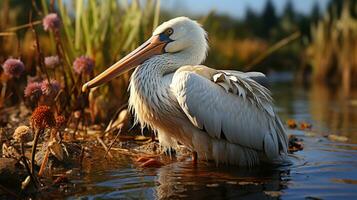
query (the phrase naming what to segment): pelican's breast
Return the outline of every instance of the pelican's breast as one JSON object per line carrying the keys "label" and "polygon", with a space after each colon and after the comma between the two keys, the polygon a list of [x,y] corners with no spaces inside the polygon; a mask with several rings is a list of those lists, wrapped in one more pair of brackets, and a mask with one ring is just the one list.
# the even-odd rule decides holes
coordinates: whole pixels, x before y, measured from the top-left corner
{"label": "pelican's breast", "polygon": [[130,90],[129,107],[135,114],[136,122],[140,122],[141,126],[147,126],[155,130],[165,127],[170,127],[175,120],[173,119],[183,115],[179,112],[179,105],[177,101],[174,97],[170,89],[170,85],[173,75],[174,74],[160,75],[156,75],[153,73],[149,73],[145,72],[150,68],[146,66],[142,66],[136,69],[131,77],[129,88]]}

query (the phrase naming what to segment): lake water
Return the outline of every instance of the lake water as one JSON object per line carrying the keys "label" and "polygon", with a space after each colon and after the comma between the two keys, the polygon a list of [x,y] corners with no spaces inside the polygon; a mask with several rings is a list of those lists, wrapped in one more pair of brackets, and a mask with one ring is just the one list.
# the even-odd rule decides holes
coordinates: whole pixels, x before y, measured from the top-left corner
{"label": "lake water", "polygon": [[[240,169],[236,167],[220,166],[204,162],[199,163],[195,167],[190,161],[176,162],[159,168],[149,169],[141,169],[136,166],[130,157],[124,156],[118,156],[113,160],[105,160],[101,157],[93,162],[88,171],[74,181],[76,186],[74,192],[67,196],[68,199],[238,199],[357,199],[357,93],[352,94],[348,99],[338,90],[332,90],[325,87],[316,85],[306,88],[300,87],[287,83],[281,83],[272,86],[273,95],[275,99],[277,108],[282,120],[292,119],[309,122],[314,125],[311,131],[288,130],[288,134],[294,134],[303,139],[305,150],[295,153],[291,159],[293,164],[289,166],[274,168],[263,166],[253,169]],[[331,141],[326,138],[327,134],[343,135],[348,137],[349,141],[345,143]]]}

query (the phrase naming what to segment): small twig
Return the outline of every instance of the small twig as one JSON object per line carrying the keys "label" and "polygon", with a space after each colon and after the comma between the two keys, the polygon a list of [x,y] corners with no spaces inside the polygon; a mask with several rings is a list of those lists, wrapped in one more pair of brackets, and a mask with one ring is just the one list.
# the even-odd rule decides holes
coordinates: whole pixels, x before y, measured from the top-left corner
{"label": "small twig", "polygon": [[50,12],[54,12],[55,3],[54,0],[51,0],[50,3]]}
{"label": "small twig", "polygon": [[34,25],[37,25],[43,23],[41,22],[43,21],[40,20],[36,21],[26,24],[18,26],[12,27],[5,30],[8,32],[15,32],[22,29],[26,28],[31,27]]}
{"label": "small twig", "polygon": [[[56,46],[56,50],[58,55],[60,59],[62,64],[61,63],[61,68],[60,68],[62,75],[64,79],[65,89],[66,95],[69,96],[69,100],[70,98],[69,87],[68,85],[66,71],[64,67],[65,63],[67,66],[71,66],[70,65],[65,57],[65,53],[62,42],[59,29],[54,31]],[[74,81],[73,75],[71,72],[70,74],[71,70],[69,73],[69,78],[70,78],[73,83]]]}
{"label": "small twig", "polygon": [[42,13],[38,8],[37,4],[36,4],[35,0],[32,0],[32,7],[34,8],[38,15],[42,15]]}
{"label": "small twig", "polygon": [[75,81],[71,89],[70,90],[69,95],[73,95],[75,91],[75,89],[77,89],[79,84],[81,84],[81,79],[82,75],[80,75]]}
{"label": "small twig", "polygon": [[41,128],[40,130],[36,130],[35,132],[35,136],[33,137],[35,137],[33,141],[33,144],[31,154],[31,172],[34,176],[35,161],[35,157],[37,146],[38,141],[39,137],[43,132],[43,131]]}
{"label": "small twig", "polygon": [[101,136],[97,136],[97,139],[99,142],[103,147],[106,151],[108,151],[108,155],[110,158],[113,158],[113,155],[107,150],[109,149],[108,148],[104,142],[100,137]]}
{"label": "small twig", "polygon": [[0,32],[0,36],[15,36],[17,35],[13,32]]}
{"label": "small twig", "polygon": [[114,144],[119,136],[121,132],[121,129],[119,129],[114,139],[110,145],[109,145],[108,149],[105,154],[104,157],[105,159],[107,155]]}
{"label": "small twig", "polygon": [[266,51],[261,54],[255,59],[247,65],[244,68],[245,71],[248,71],[255,67],[255,65],[263,61],[263,60],[274,52],[285,46],[291,42],[299,38],[301,35],[300,31],[298,31],[294,33],[276,43],[272,46]]}
{"label": "small twig", "polygon": [[36,46],[36,50],[38,55],[38,60],[40,68],[40,70],[44,73],[45,73],[47,79],[50,87],[53,89],[51,84],[49,75],[45,67],[44,58],[43,54],[41,50],[39,39],[39,37],[36,31],[33,26],[32,17],[32,11],[30,14],[30,26],[31,30],[33,33],[35,37]]}
{"label": "small twig", "polygon": [[41,165],[40,168],[39,173],[38,171],[38,176],[41,177],[44,172],[47,165],[50,151],[48,147],[47,146],[46,152]]}

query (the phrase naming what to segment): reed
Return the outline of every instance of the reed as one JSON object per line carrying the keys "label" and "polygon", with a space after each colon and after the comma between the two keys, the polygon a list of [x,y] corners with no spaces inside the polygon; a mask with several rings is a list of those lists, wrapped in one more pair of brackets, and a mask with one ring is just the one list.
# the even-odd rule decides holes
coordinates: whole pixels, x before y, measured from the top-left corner
{"label": "reed", "polygon": [[325,15],[316,25],[312,25],[311,30],[311,42],[306,51],[308,58],[313,70],[313,79],[319,82],[341,83],[344,92],[348,94],[352,85],[356,85],[357,81],[352,79],[352,77],[357,75],[357,19],[352,15],[350,7],[350,1],[344,1],[341,15],[338,16],[336,10]]}
{"label": "reed", "polygon": [[[102,1],[90,0],[85,3],[83,0],[76,0],[71,3],[65,4],[62,0],[58,0],[58,5],[61,18],[63,22],[63,31],[59,40],[63,48],[65,63],[67,63],[67,68],[71,68],[71,65],[76,57],[83,55],[90,57],[95,61],[94,73],[86,77],[75,77],[71,79],[78,79],[72,88],[75,87],[75,94],[80,93],[81,84],[90,79],[93,74],[97,74],[131,51],[148,37],[154,27],[157,26],[159,18],[159,1],[149,0],[142,4],[138,0],[121,3],[115,0]],[[112,82],[116,86],[107,86],[95,91],[90,99],[91,111],[101,111],[93,115],[101,118],[107,116],[107,111],[112,110],[116,106],[125,102],[127,97],[126,90],[129,80],[129,73]],[[66,76],[73,77],[73,71],[68,71]],[[74,17],[70,14],[70,7],[75,10]],[[111,106],[109,102],[116,102]],[[115,91],[109,93],[114,87]],[[114,97],[117,101],[113,101]]]}

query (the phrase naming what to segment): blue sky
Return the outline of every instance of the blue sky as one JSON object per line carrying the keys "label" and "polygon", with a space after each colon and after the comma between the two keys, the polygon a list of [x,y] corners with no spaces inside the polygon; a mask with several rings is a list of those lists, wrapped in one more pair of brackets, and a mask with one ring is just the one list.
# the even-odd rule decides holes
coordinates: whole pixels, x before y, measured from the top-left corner
{"label": "blue sky", "polygon": [[[240,18],[245,16],[246,9],[250,7],[258,12],[262,10],[267,0],[161,0],[161,4],[162,8],[171,10],[175,10],[176,14],[180,15],[195,14],[207,14],[209,11],[214,10],[219,13],[227,14],[231,16]],[[329,1],[330,0],[291,0],[296,10],[302,13],[309,14],[314,4],[317,2],[320,6],[320,10],[324,10]],[[285,6],[285,5],[288,0],[273,0],[273,4],[274,3],[278,12],[281,12]]]}

